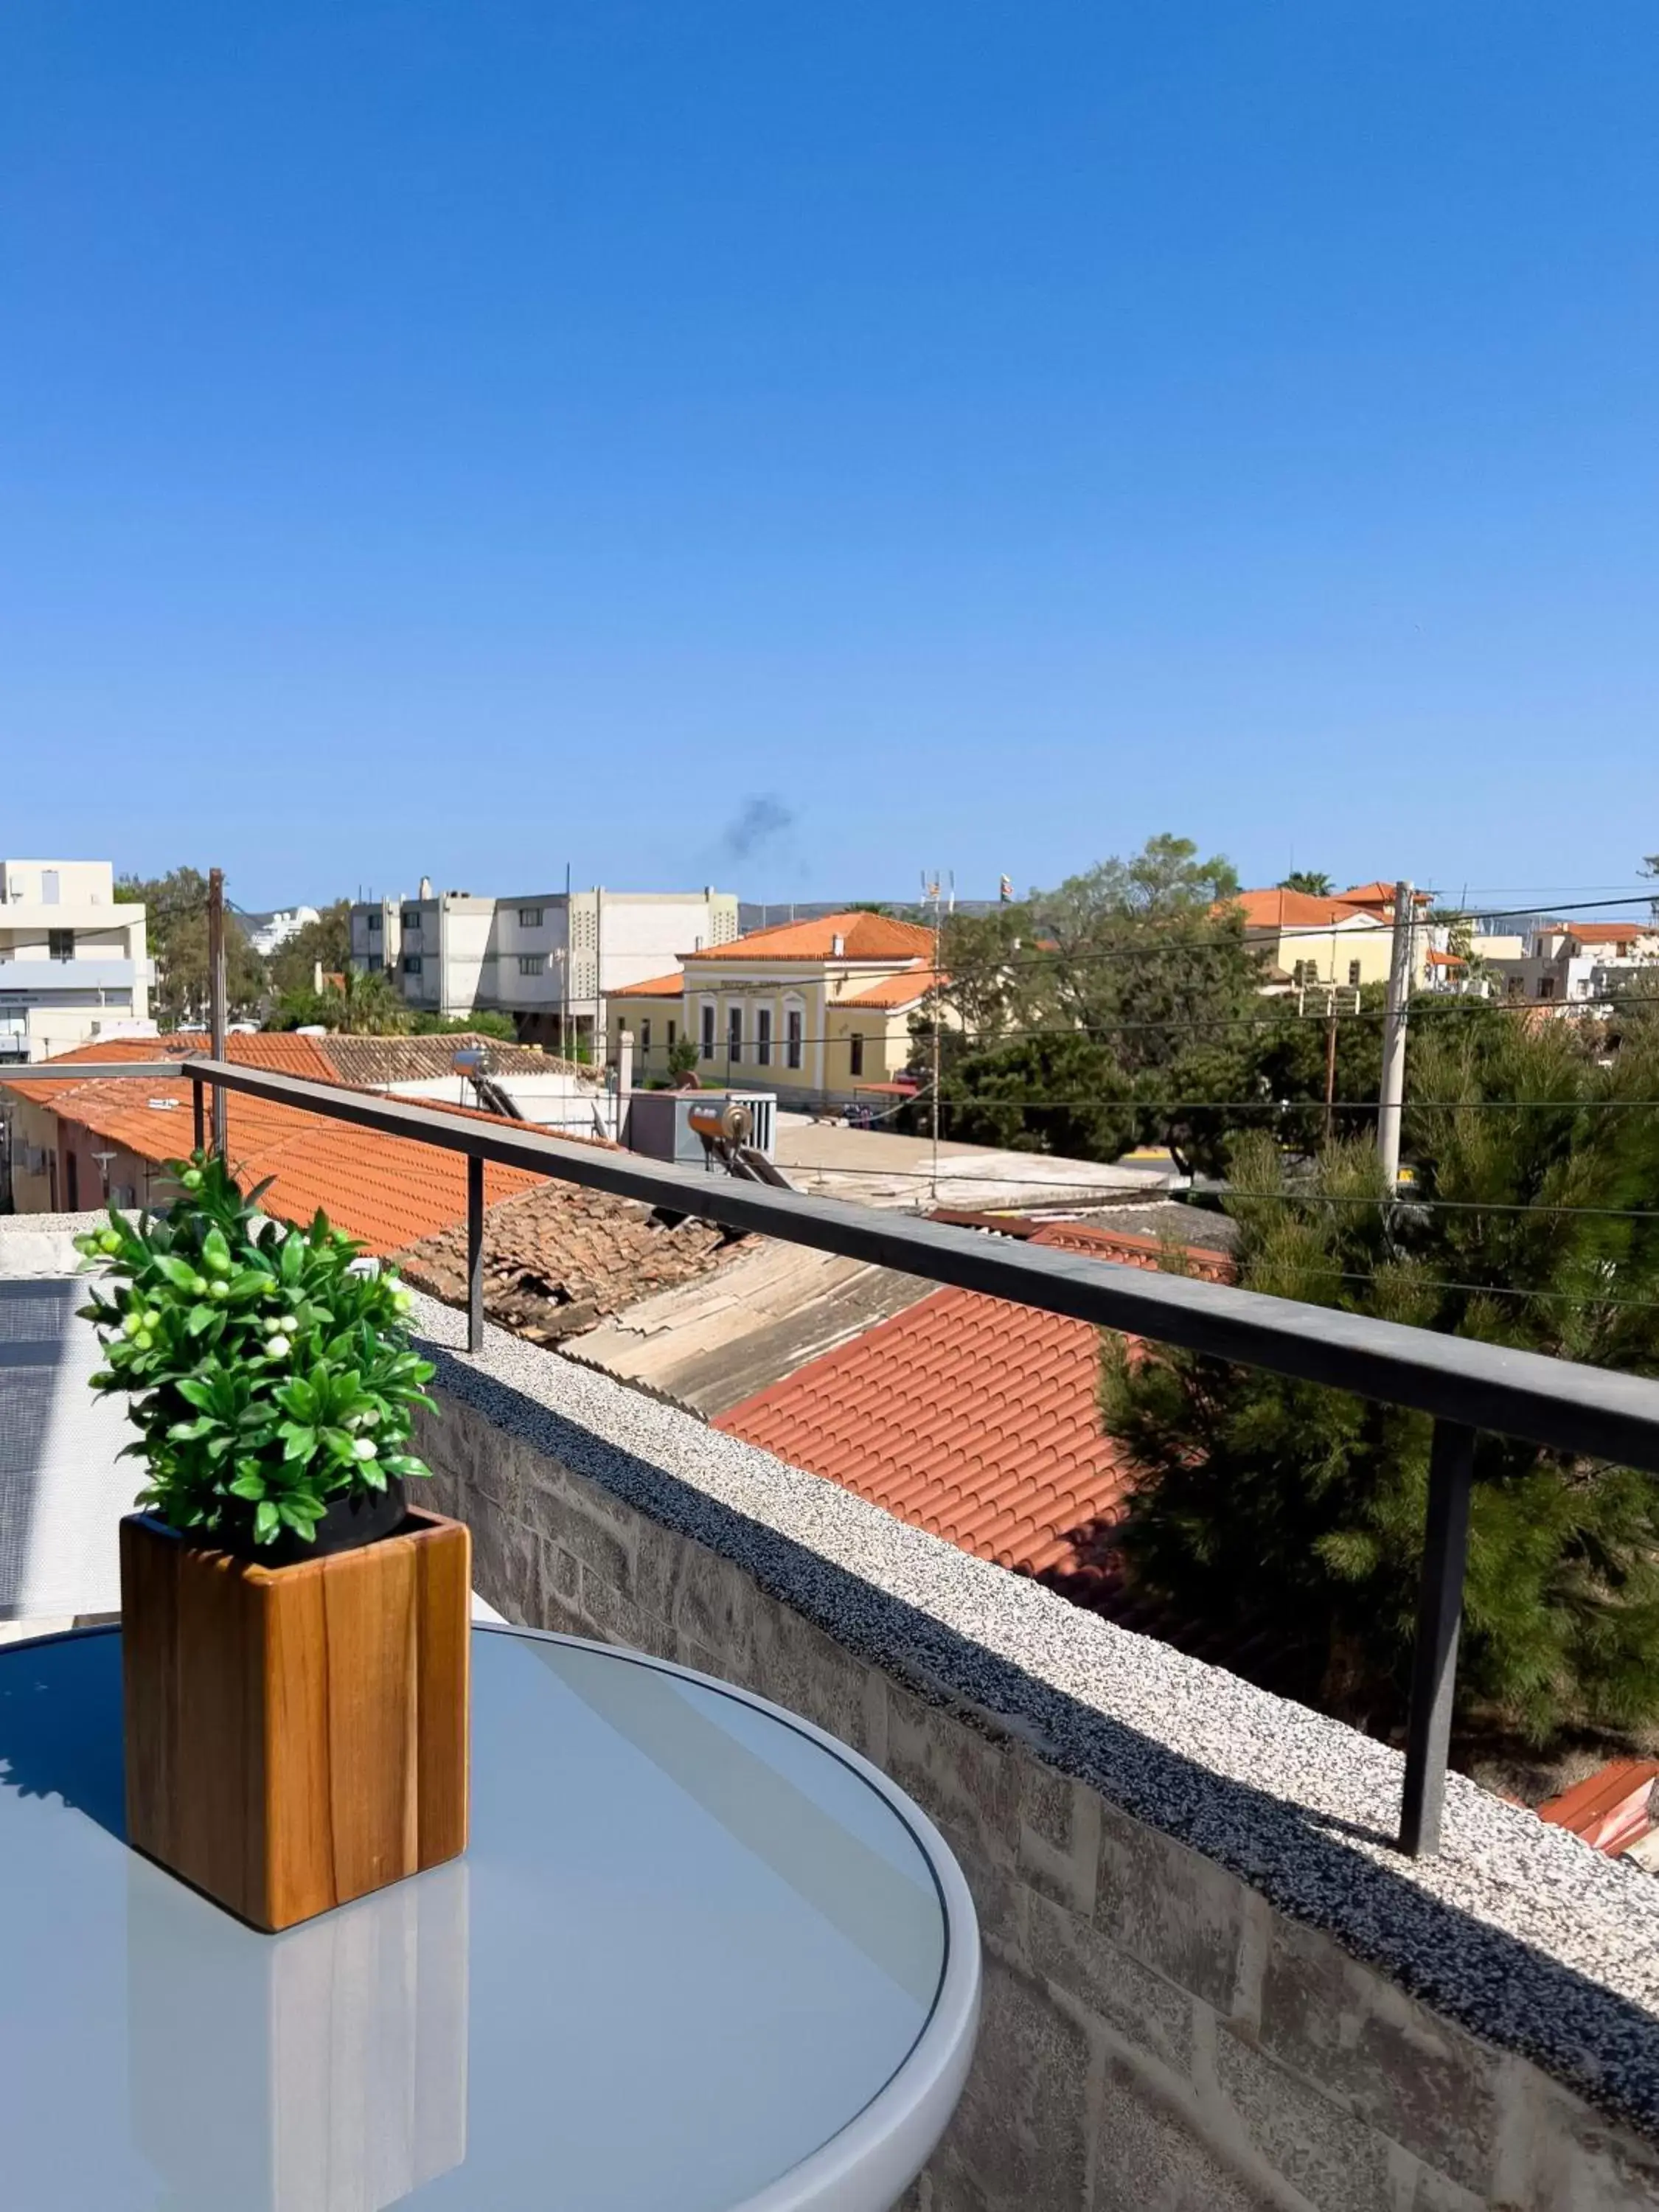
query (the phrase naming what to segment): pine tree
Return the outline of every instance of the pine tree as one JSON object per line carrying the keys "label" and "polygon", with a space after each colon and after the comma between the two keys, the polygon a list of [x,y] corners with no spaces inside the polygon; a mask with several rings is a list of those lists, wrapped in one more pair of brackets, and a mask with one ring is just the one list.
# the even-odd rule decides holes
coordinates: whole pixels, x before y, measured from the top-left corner
{"label": "pine tree", "polygon": [[[1240,1224],[1239,1279],[1257,1291],[1638,1374],[1659,1375],[1659,1023],[1628,1023],[1611,1066],[1569,1024],[1528,1025],[1472,1009],[1469,1019],[1435,1021],[1417,1041],[1406,1134],[1423,1202],[1387,1202],[1370,1139],[1339,1140],[1299,1183],[1268,1136],[1249,1134],[1235,1146],[1231,1212]],[[1215,1626],[1266,1630],[1301,1653],[1305,1693],[1361,1725],[1397,1727],[1405,1710],[1425,1514],[1430,1425],[1425,1417],[1176,1350],[1108,1341],[1103,1367],[1103,1416],[1143,1472],[1121,1540],[1131,1577]],[[1459,1692],[1464,1714],[1495,1717],[1540,1742],[1572,1723],[1628,1728],[1659,1717],[1659,1478],[1483,1434],[1478,1440]]]}

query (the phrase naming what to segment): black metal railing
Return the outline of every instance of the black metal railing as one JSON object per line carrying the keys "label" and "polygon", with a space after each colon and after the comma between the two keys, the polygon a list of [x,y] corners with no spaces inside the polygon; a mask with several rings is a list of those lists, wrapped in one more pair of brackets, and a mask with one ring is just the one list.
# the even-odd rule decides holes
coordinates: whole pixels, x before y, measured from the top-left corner
{"label": "black metal railing", "polygon": [[1483,1430],[1560,1451],[1659,1473],[1659,1382],[1175,1274],[1164,1274],[843,1201],[814,1198],[377,1095],[192,1057],[161,1063],[29,1066],[27,1078],[190,1079],[197,1144],[206,1140],[205,1090],[238,1091],[459,1154],[467,1158],[468,1346],[475,1352],[483,1345],[483,1166],[489,1161],[704,1218],[1425,1413],[1434,1421],[1399,1843],[1413,1856],[1434,1851],[1439,1838],[1453,1705],[1475,1434]]}

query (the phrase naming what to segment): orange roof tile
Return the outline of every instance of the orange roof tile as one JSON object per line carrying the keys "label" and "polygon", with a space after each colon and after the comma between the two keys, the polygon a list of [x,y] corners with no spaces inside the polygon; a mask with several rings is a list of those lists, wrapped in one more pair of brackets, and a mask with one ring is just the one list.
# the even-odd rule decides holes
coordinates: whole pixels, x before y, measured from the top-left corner
{"label": "orange roof tile", "polygon": [[[762,929],[720,946],[708,948],[683,956],[690,962],[788,959],[818,962],[842,957],[850,960],[931,960],[934,948],[933,931],[925,927],[861,911],[848,911]],[[833,945],[839,937],[843,951],[837,955]]]}
{"label": "orange roof tile", "polygon": [[[334,1071],[321,1048],[322,1041],[295,1032],[232,1032],[226,1039],[227,1056],[233,1063],[321,1080],[331,1080]],[[111,1063],[125,1060],[156,1061],[206,1054],[210,1042],[205,1032],[172,1032],[149,1038],[126,1036],[95,1040],[52,1056],[50,1065],[61,1066],[79,1062]]]}
{"label": "orange roof tile", "polygon": [[1540,1817],[1547,1823],[1564,1826],[1596,1850],[1615,1856],[1649,1832],[1653,1825],[1648,1806],[1659,1775],[1659,1762],[1650,1759],[1624,1759],[1612,1762],[1540,1808]]}
{"label": "orange roof tile", "polygon": [[642,998],[678,998],[684,994],[684,975],[677,972],[672,975],[653,978],[613,989],[608,995],[613,1000]]}
{"label": "orange roof tile", "polygon": [[1359,908],[1342,899],[1315,896],[1297,891],[1275,888],[1240,892],[1234,899],[1222,903],[1220,912],[1233,907],[1242,910],[1246,928],[1322,927],[1369,919]]}
{"label": "orange roof tile", "polygon": [[[963,1290],[940,1291],[716,1418],[715,1425],[843,1486],[979,1556],[1032,1575],[1066,1572],[1082,1564],[1088,1537],[1122,1516],[1131,1476],[1120,1449],[1103,1433],[1097,1406],[1098,1334],[1091,1325]],[[1074,1223],[1041,1227],[1031,1240],[1144,1267],[1158,1263],[1157,1243]],[[1206,1273],[1227,1271],[1224,1257],[1194,1250],[1188,1262]]]}
{"label": "orange roof tile", "polygon": [[1565,932],[1583,945],[1619,944],[1659,933],[1659,925],[1652,921],[1623,921],[1586,924],[1575,922],[1565,926]]}
{"label": "orange roof tile", "polygon": [[[292,1106],[234,1093],[228,1099],[228,1151],[243,1187],[274,1177],[262,1204],[266,1211],[286,1220],[307,1221],[320,1205],[333,1224],[378,1255],[389,1255],[465,1216],[465,1159],[418,1141],[360,1129]],[[109,1078],[69,1085],[10,1077],[3,1085],[142,1159],[160,1164],[188,1152],[191,1134],[190,1085],[184,1077],[138,1080]],[[488,1164],[485,1173],[486,1204],[535,1189],[543,1179],[524,1171]],[[231,1045],[309,1044],[309,1039],[264,1036],[228,1040]],[[437,1106],[436,1109],[494,1121],[501,1118],[462,1108]]]}
{"label": "orange roof tile", "polygon": [[896,1010],[920,1001],[936,988],[947,985],[950,979],[930,968],[904,969],[884,978],[854,995],[834,1002],[839,1006],[850,1009],[877,1009]]}

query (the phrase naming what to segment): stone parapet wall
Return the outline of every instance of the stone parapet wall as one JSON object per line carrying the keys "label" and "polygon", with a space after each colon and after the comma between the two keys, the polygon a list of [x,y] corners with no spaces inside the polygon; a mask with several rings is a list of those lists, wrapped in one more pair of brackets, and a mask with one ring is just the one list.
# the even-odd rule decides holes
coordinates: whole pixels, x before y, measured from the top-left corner
{"label": "stone parapet wall", "polygon": [[[1480,1884],[1462,1869],[1470,1808],[1454,1786],[1467,1831],[1431,1876],[1393,1856],[1378,1831],[1399,1763],[1382,1747],[1091,1618],[847,1496],[550,1354],[495,1340],[478,1364],[441,1354],[443,1419],[426,1425],[422,1444],[438,1474],[432,1501],[472,1527],[477,1589],[512,1621],[621,1642],[747,1686],[828,1729],[871,1758],[923,1805],[955,1849],[977,1901],[985,1948],[986,2004],[980,2051],[957,2122],[906,2204],[924,2212],[1228,2212],[1268,2207],[1336,2212],[1628,2212],[1659,2203],[1659,2022],[1628,1994],[1643,1962],[1621,1960],[1600,1979],[1492,1924]],[[1659,1935],[1652,1887],[1493,1800],[1501,1881],[1582,1880],[1594,1908],[1622,1904],[1632,1947]],[[1202,1765],[1203,1744],[1181,1745],[1182,1700],[1194,1694],[1265,1733],[1260,1759],[1281,1756],[1282,1796]],[[1070,1650],[1043,1640],[1104,1638],[1094,1656],[1165,1679],[1136,1685],[1176,1740],[1159,1744],[1123,1677],[1091,1705],[1055,1686]],[[1309,1733],[1355,1760],[1351,1818],[1305,1803]],[[1455,2008],[1411,1987],[1461,1963],[1470,1984]],[[1540,1930],[1575,1906],[1564,1889],[1540,1899]],[[1399,1950],[1406,1972],[1362,1954]],[[1569,1953],[1595,1933],[1574,1925]]]}

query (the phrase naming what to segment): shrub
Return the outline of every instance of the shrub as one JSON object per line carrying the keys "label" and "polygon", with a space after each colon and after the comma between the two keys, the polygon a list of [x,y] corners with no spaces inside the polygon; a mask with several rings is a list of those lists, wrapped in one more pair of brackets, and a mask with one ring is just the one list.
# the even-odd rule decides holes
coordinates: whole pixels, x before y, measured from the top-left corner
{"label": "shrub", "polygon": [[149,1482],[138,1500],[177,1530],[227,1541],[246,1530],[256,1546],[274,1543],[284,1530],[308,1541],[327,1507],[344,1496],[385,1490],[389,1478],[424,1477],[430,1470],[408,1449],[413,1415],[434,1368],[410,1349],[405,1317],[410,1300],[392,1271],[353,1268],[359,1248],[319,1212],[307,1231],[268,1220],[256,1211],[264,1184],[245,1198],[223,1161],[200,1152],[169,1165],[181,1194],[166,1213],[131,1222],[112,1209],[108,1226],[77,1238],[79,1249],[123,1287],[80,1310],[97,1325],[108,1361],[92,1387],[130,1394],[130,1416],[141,1435],[127,1453],[145,1461]]}

